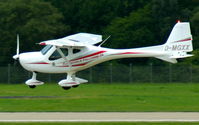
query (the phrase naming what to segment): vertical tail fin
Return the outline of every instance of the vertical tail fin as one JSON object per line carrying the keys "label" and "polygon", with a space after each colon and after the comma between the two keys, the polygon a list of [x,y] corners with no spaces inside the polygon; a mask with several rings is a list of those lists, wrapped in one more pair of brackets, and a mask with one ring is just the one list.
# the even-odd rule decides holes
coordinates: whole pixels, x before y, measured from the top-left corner
{"label": "vertical tail fin", "polygon": [[172,52],[176,51],[181,52],[181,51],[186,52],[191,52],[193,50],[192,43],[192,37],[190,29],[190,24],[188,22],[184,22],[182,23],[178,22],[174,27],[165,45],[165,46],[164,50],[167,51],[174,51]]}
{"label": "vertical tail fin", "polygon": [[161,57],[157,57],[157,58],[170,62],[175,63],[178,61],[175,59],[180,58],[184,58],[189,57],[194,55],[188,54],[186,53],[189,52],[193,51],[192,41],[192,37],[190,28],[190,24],[187,22],[178,22],[173,28],[167,41],[163,46],[163,49],[164,51],[170,53],[166,56]]}

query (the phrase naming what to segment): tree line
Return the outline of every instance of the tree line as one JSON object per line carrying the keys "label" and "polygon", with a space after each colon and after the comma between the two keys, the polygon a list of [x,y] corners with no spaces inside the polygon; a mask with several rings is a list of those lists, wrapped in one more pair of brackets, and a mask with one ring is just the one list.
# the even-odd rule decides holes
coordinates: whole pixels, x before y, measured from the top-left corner
{"label": "tree line", "polygon": [[[34,44],[44,40],[59,38],[72,34],[80,32],[85,32],[98,34],[102,34],[104,39],[111,34],[111,38],[102,46],[114,48],[130,48],[162,44],[165,42],[172,28],[176,22],[176,20],[186,21],[190,22],[194,41],[193,41],[195,57],[186,60],[185,62],[197,65],[199,64],[198,52],[199,42],[197,42],[199,39],[199,0],[96,0],[98,1],[90,0],[0,0],[0,41],[1,42],[0,49],[1,50],[0,61],[1,65],[13,62],[12,57],[16,52],[16,34],[20,35],[20,52],[31,51],[42,49]],[[162,62],[152,59],[146,59],[123,59],[114,62],[119,63],[126,63],[135,62],[135,64],[144,65],[152,62],[159,64]]]}

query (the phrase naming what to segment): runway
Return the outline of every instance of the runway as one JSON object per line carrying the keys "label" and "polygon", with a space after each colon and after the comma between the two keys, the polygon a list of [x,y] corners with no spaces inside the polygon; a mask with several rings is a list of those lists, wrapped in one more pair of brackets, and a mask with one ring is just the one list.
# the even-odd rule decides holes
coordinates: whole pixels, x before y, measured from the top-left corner
{"label": "runway", "polygon": [[0,113],[0,122],[199,122],[199,112],[13,112],[6,112],[4,113]]}

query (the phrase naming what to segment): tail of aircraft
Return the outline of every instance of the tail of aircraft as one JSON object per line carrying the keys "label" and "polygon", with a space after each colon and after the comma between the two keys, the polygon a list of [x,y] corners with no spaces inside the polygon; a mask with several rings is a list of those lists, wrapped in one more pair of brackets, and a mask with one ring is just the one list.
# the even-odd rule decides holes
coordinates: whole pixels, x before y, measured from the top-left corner
{"label": "tail of aircraft", "polygon": [[155,57],[162,60],[173,63],[177,63],[177,61],[176,59],[180,58],[184,58],[188,57],[193,56],[193,55],[186,53],[193,51],[192,41],[192,37],[190,29],[190,24],[187,22],[178,22],[173,28],[166,43],[164,45],[158,46],[162,49],[161,50],[169,54],[166,55],[164,56]]}

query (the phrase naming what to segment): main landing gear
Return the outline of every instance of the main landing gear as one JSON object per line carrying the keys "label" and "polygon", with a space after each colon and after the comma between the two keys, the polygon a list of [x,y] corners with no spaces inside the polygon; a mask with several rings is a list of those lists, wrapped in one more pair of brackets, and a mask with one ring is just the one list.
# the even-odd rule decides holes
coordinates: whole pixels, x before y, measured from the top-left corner
{"label": "main landing gear", "polygon": [[67,78],[62,80],[58,83],[64,90],[68,90],[72,88],[77,88],[79,86],[80,82],[76,79],[75,74],[69,73],[68,72]]}
{"label": "main landing gear", "polygon": [[74,85],[70,87],[63,86],[62,88],[65,90],[68,90],[72,88],[76,88],[80,86],[78,85]]}
{"label": "main landing gear", "polygon": [[63,86],[61,87],[65,90],[68,90],[72,88],[76,88],[80,86],[79,85],[75,85],[70,87]]}
{"label": "main landing gear", "polygon": [[74,85],[70,87],[65,86],[61,87],[65,90],[68,90],[72,88],[76,88],[80,86],[78,85]]}

